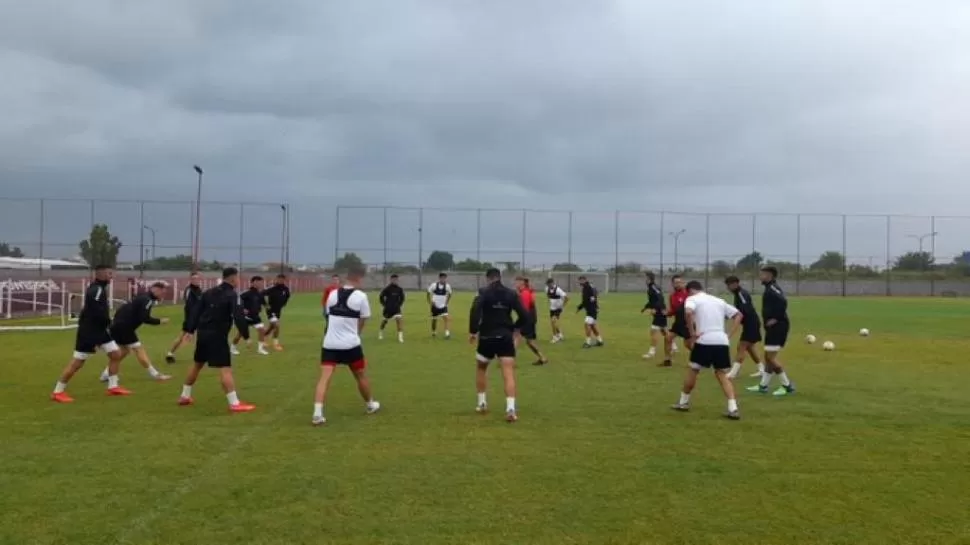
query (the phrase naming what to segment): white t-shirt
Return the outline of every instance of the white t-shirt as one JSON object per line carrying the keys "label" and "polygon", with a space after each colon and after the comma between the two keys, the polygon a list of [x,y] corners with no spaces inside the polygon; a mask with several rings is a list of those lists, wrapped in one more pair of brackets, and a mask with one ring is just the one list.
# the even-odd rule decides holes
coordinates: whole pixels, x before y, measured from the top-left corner
{"label": "white t-shirt", "polygon": [[[436,308],[442,309],[447,306],[448,300],[452,293],[452,289],[449,283],[439,284],[439,282],[433,282],[428,289],[428,293],[431,294],[431,299],[432,305]],[[444,291],[444,294],[437,294],[436,291]],[[440,285],[444,290],[438,290]]]}
{"label": "white t-shirt", "polygon": [[685,304],[685,310],[692,313],[698,338],[697,343],[708,345],[730,345],[730,341],[725,329],[724,324],[726,319],[731,319],[739,313],[738,309],[719,298],[702,292],[687,297]]}
{"label": "white t-shirt", "polygon": [[[324,349],[343,350],[355,348],[361,345],[361,339],[359,333],[359,319],[333,315],[329,310],[338,303],[339,290],[333,290],[327,299],[326,306],[328,313],[328,324],[322,345]],[[348,296],[347,305],[351,310],[359,312],[362,319],[371,318],[371,312],[368,298],[365,292],[358,289]],[[348,285],[344,289],[352,289]]]}
{"label": "white t-shirt", "polygon": [[[558,298],[550,298],[549,300],[550,310],[560,310],[564,308],[564,303],[567,293],[560,287],[556,285],[554,294],[558,296]],[[548,296],[548,289],[547,294]]]}

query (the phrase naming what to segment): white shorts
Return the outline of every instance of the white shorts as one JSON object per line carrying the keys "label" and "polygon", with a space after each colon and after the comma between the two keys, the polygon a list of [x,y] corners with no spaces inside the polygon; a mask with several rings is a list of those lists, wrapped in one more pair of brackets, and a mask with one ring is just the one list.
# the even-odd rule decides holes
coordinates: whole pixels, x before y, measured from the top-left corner
{"label": "white shorts", "polygon": [[768,346],[764,346],[764,351],[767,352],[776,353],[781,351],[782,347],[781,346],[773,345],[766,345]]}
{"label": "white shorts", "polygon": [[278,317],[274,315],[270,315],[268,320],[271,324],[275,324],[279,322],[280,321],[279,317]]}
{"label": "white shorts", "polygon": [[261,330],[265,328],[265,324],[261,323],[251,324],[252,329]]}
{"label": "white shorts", "polygon": [[589,316],[586,316],[583,322],[587,325],[596,325],[597,321],[597,319],[593,317]]}

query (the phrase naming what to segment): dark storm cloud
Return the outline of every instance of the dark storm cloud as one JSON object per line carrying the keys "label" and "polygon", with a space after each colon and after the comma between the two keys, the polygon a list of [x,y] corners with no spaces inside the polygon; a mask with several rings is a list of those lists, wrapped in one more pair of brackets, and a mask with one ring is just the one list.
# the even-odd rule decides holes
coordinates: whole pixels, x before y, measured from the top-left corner
{"label": "dark storm cloud", "polygon": [[[6,82],[0,88],[0,173],[7,196],[103,192],[118,196],[192,197],[193,181],[186,165],[205,163],[212,191],[237,198],[311,202],[314,196],[352,204],[398,202],[447,206],[496,206],[512,195],[536,208],[762,210],[778,207],[792,211],[961,213],[960,201],[970,196],[964,173],[970,170],[970,63],[970,5],[961,1],[909,2],[812,0],[744,3],[550,0],[479,2],[467,1],[267,2],[247,0],[113,2],[98,0],[79,2],[0,0],[0,66]],[[686,190],[694,197],[691,205],[668,204]]]}

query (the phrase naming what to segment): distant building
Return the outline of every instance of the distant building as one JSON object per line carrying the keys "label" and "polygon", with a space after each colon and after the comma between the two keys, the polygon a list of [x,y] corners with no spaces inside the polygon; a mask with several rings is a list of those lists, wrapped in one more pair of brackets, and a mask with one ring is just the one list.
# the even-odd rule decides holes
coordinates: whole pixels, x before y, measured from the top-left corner
{"label": "distant building", "polygon": [[28,258],[0,257],[0,270],[48,270],[81,269],[89,269],[88,263],[54,259]]}

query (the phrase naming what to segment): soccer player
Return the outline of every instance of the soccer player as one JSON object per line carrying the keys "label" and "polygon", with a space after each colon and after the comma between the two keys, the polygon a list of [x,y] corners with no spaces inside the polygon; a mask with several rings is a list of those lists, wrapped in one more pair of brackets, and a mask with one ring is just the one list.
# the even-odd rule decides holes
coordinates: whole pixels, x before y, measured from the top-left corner
{"label": "soccer player", "polygon": [[532,364],[538,366],[545,365],[549,361],[541,352],[538,347],[536,342],[537,334],[537,312],[534,292],[529,278],[520,276],[516,278],[516,284],[523,307],[529,315],[528,323],[520,330],[520,337],[525,339],[528,348],[539,358]]}
{"label": "soccer player", "polygon": [[380,408],[380,403],[373,399],[369,380],[366,374],[366,362],[363,352],[360,334],[371,315],[371,311],[366,293],[361,290],[361,283],[365,273],[364,269],[352,268],[347,272],[347,283],[331,293],[327,302],[327,311],[329,321],[322,344],[321,363],[322,369],[315,393],[312,424],[316,426],[326,423],[324,408],[326,397],[336,366],[345,364],[350,369],[357,383],[358,390],[365,403],[366,414],[375,414]]}
{"label": "soccer player", "polygon": [[447,281],[447,274],[443,272],[438,275],[438,280],[430,285],[427,291],[427,300],[430,307],[432,337],[436,337],[438,317],[442,319],[444,323],[444,333],[445,339],[450,339],[450,319],[448,307],[452,294],[452,289],[450,285]]}
{"label": "soccer player", "polygon": [[734,295],[734,306],[743,314],[741,333],[736,358],[728,377],[733,380],[739,374],[746,355],[750,355],[752,359],[758,366],[758,371],[750,376],[759,378],[763,374],[765,367],[755,349],[756,345],[762,341],[761,328],[761,321],[749,292],[741,287],[740,278],[732,275],[725,279],[726,288]]}
{"label": "soccer player", "polygon": [[[730,338],[741,324],[742,316],[738,309],[730,305],[720,298],[705,293],[700,282],[692,281],[685,286],[689,295],[684,304],[686,323],[691,338],[695,340],[690,347],[690,366],[685,379],[679,402],[672,406],[675,411],[687,412],[690,408],[690,397],[701,370],[712,368],[727,400],[728,409],[724,416],[735,421],[741,419],[732,381],[726,376],[731,367]],[[732,320],[732,329],[730,335],[725,332],[724,324],[726,319]]]}
{"label": "soccer player", "polygon": [[274,285],[264,291],[264,297],[268,308],[267,312],[269,325],[266,334],[267,337],[272,337],[273,347],[276,351],[282,351],[283,348],[279,341],[280,329],[280,322],[283,309],[287,304],[291,295],[290,289],[287,285],[287,278],[285,274],[281,273],[275,277]]}
{"label": "soccer player", "polygon": [[578,281],[581,287],[581,301],[576,312],[585,311],[586,315],[584,322],[585,341],[582,348],[590,348],[594,346],[600,347],[604,345],[604,342],[598,328],[597,322],[599,309],[598,302],[598,293],[596,289],[588,280],[586,276],[579,276]]}
{"label": "soccer player", "polygon": [[676,338],[679,337],[683,339],[686,347],[690,350],[691,346],[690,334],[687,327],[684,309],[684,304],[689,294],[686,288],[684,279],[679,275],[674,275],[671,280],[673,288],[673,292],[670,296],[670,305],[666,313],[668,317],[673,317],[673,321],[666,335],[665,352],[665,359],[661,365],[667,367],[672,366],[672,355],[677,352]]}
{"label": "soccer player", "polygon": [[[667,317],[665,313],[666,307],[662,290],[655,282],[655,275],[651,272],[645,272],[647,283],[648,299],[640,313],[648,312],[652,315],[651,334],[651,345],[648,351],[642,358],[649,359],[655,356],[657,345],[666,340],[667,328]],[[670,362],[665,362],[661,365],[666,365]]]}
{"label": "soccer player", "polygon": [[[515,367],[516,346],[514,336],[520,331],[528,327],[531,317],[523,306],[518,294],[501,284],[501,273],[497,268],[491,268],[486,273],[487,286],[480,289],[471,307],[469,324],[470,344],[477,344],[476,353],[477,368],[476,373],[477,403],[476,412],[483,414],[488,410],[486,394],[487,390],[487,370],[491,361],[497,358],[501,364],[506,400],[506,422],[513,423],[517,421]],[[511,315],[514,310],[518,320],[513,322]]]}
{"label": "soccer player", "polygon": [[[151,315],[151,310],[157,303],[168,286],[163,282],[155,282],[150,287],[148,292],[136,296],[117,310],[110,328],[110,333],[115,342],[120,345],[122,360],[133,351],[137,360],[148,373],[151,378],[158,381],[168,381],[171,376],[160,373],[153,365],[147,352],[137,336],[137,330],[142,324],[159,325],[169,323],[167,318],[156,318]],[[108,382],[110,375],[110,368],[105,368],[101,376],[101,382]]]}
{"label": "soccer player", "polygon": [[564,337],[561,329],[559,323],[563,310],[568,302],[568,294],[558,286],[553,278],[546,279],[546,292],[549,302],[549,307],[550,323],[553,335],[551,342],[556,343],[563,341]]}
{"label": "soccer player", "polygon": [[85,291],[82,310],[79,317],[74,351],[72,360],[63,371],[57,382],[51,395],[52,400],[59,403],[71,403],[74,399],[66,393],[67,386],[71,379],[84,365],[87,360],[100,349],[107,354],[109,372],[107,394],[113,396],[128,396],[131,392],[121,386],[118,374],[122,353],[116,342],[112,339],[109,329],[111,322],[108,294],[108,287],[113,277],[113,269],[105,265],[97,265],[95,269],[95,279]]}
{"label": "soccer player", "polygon": [[249,327],[241,305],[240,297],[236,290],[239,281],[237,268],[228,268],[223,270],[221,284],[204,292],[198,305],[194,307],[188,325],[189,331],[197,336],[194,357],[194,366],[189,370],[178,402],[179,406],[188,406],[193,404],[192,389],[203,367],[207,364],[211,368],[219,369],[223,388],[231,412],[249,412],[255,409],[255,405],[239,401],[231,368],[231,356],[227,339],[229,333],[234,323],[244,339],[249,339]]}
{"label": "soccer player", "polygon": [[192,339],[192,335],[188,331],[187,326],[189,317],[193,308],[201,298],[202,290],[200,286],[202,278],[200,272],[192,272],[189,280],[189,284],[185,289],[183,293],[183,299],[184,303],[183,312],[183,320],[180,334],[173,344],[166,356],[166,363],[173,364],[176,362],[175,353],[182,344],[188,343]]}
{"label": "soccer player", "polygon": [[396,274],[392,274],[388,285],[379,293],[379,300],[383,309],[381,322],[378,335],[379,339],[383,339],[383,333],[386,326],[390,320],[394,320],[396,324],[398,342],[403,344],[404,340],[403,334],[402,311],[406,296],[404,291],[398,283],[400,277]]}
{"label": "soccer player", "polygon": [[[239,296],[243,313],[249,326],[258,332],[258,344],[257,352],[261,355],[268,355],[265,345],[266,331],[260,315],[265,302],[263,291],[263,285],[264,279],[260,276],[255,276],[250,279],[250,288]],[[250,340],[248,336],[244,336],[242,331],[237,329],[237,334],[232,342],[230,350],[232,355],[240,355],[237,346],[241,339],[245,338],[248,346]]]}
{"label": "soccer player", "polygon": [[787,298],[777,282],[778,272],[774,266],[766,266],[760,270],[760,279],[764,287],[764,292],[762,298],[762,316],[764,320],[765,337],[764,342],[765,369],[759,384],[748,388],[751,392],[767,393],[773,375],[778,375],[781,385],[773,394],[780,397],[795,393],[795,387],[789,379],[778,358],[779,353],[785,345],[790,328],[790,324],[787,309]]}

